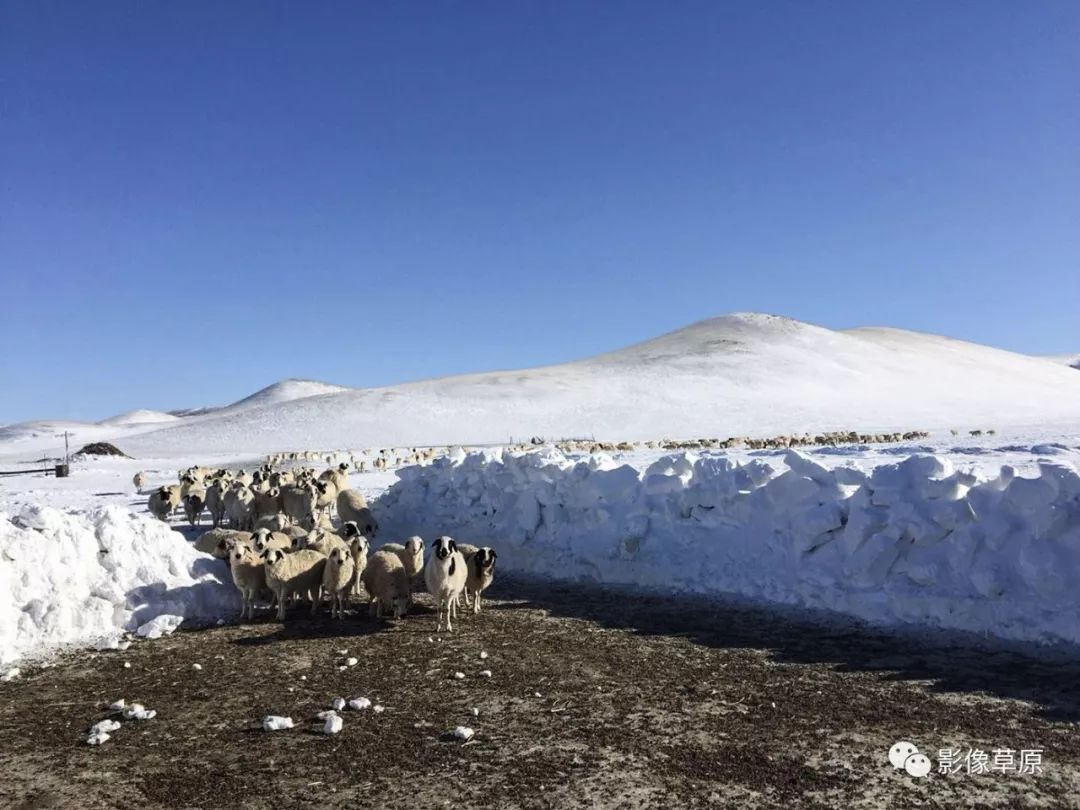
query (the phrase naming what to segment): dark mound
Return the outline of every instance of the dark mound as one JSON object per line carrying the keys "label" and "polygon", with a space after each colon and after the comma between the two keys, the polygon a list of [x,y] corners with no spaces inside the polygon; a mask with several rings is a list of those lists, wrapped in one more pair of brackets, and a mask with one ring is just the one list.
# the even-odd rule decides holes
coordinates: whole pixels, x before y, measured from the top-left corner
{"label": "dark mound", "polygon": [[106,442],[94,442],[86,445],[75,454],[75,458],[90,456],[117,456],[125,458],[132,458],[115,446]]}

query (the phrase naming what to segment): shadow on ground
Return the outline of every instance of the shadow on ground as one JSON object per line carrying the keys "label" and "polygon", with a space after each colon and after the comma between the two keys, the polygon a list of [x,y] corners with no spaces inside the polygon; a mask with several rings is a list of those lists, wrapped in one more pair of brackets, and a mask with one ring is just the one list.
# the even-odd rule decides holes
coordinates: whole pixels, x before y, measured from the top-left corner
{"label": "shadow on ground", "polygon": [[917,637],[914,631],[893,633],[815,613],[813,621],[797,619],[790,611],[723,603],[713,598],[687,596],[671,597],[645,594],[584,583],[563,584],[502,578],[490,591],[492,596],[515,600],[494,607],[499,610],[536,607],[556,616],[580,619],[646,636],[675,636],[711,648],[766,650],[776,663],[827,664],[842,672],[879,672],[890,680],[927,682],[930,691],[987,694],[1034,703],[1046,719],[1080,722],[1080,650],[1054,648],[1052,658],[1044,650],[1008,645],[961,634],[933,634]]}

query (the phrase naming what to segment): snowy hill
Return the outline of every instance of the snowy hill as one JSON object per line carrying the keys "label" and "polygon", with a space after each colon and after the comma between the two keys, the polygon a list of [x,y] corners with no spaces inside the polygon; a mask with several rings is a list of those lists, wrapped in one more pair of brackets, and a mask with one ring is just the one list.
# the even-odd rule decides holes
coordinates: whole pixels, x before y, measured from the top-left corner
{"label": "snowy hill", "polygon": [[[771,315],[736,314],[707,320],[642,343],[585,360],[540,368],[461,375],[375,389],[340,390],[335,386],[287,381],[204,418],[127,438],[123,449],[139,455],[188,453],[460,443],[499,443],[532,435],[619,438],[755,435],[834,429],[929,429],[1080,424],[1080,375],[1039,359],[952,339],[895,329],[871,328],[837,331]],[[285,399],[297,390],[315,394]]]}
{"label": "snowy hill", "polygon": [[179,417],[172,414],[153,410],[139,409],[126,412],[101,421],[96,424],[107,426],[129,426],[168,423],[176,421]]}
{"label": "snowy hill", "polygon": [[[877,430],[1057,427],[1080,427],[1080,376],[1063,364],[938,336],[880,327],[836,331],[777,316],[739,313],[703,321],[641,343],[584,360],[539,368],[459,375],[373,389],[354,389],[308,380],[284,380],[230,405],[164,423],[73,426],[79,440],[122,438],[122,449],[140,457],[381,446],[506,443],[510,438],[588,436],[611,439],[745,435],[758,436],[836,429]],[[0,455],[14,451],[11,442],[35,434],[51,446],[61,423],[25,423],[0,429]]]}
{"label": "snowy hill", "polygon": [[231,412],[296,400],[308,397],[343,392],[353,390],[346,387],[312,380],[300,379],[286,379],[268,386],[251,395],[218,410]]}

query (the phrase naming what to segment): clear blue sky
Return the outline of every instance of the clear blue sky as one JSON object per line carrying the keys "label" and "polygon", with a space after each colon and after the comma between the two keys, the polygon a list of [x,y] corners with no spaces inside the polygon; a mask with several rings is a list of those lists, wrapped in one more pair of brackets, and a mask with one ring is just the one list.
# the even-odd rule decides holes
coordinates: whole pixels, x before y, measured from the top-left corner
{"label": "clear blue sky", "polygon": [[2,2],[0,14],[0,422],[42,417],[101,418],[132,407],[171,408],[228,402],[282,377],[299,376],[363,386],[458,372],[554,362],[612,349],[709,316],[740,310],[768,311],[835,327],[877,323],[931,331],[1033,353],[1080,351],[1080,7],[1076,2],[422,2]]}

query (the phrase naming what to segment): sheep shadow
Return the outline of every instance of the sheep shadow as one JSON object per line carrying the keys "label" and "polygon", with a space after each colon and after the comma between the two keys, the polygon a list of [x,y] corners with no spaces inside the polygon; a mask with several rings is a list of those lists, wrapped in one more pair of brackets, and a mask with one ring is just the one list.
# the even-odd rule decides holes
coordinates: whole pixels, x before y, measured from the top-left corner
{"label": "sheep shadow", "polygon": [[1040,717],[1057,721],[1080,722],[1080,647],[1039,648],[954,632],[876,628],[836,614],[759,605],[714,597],[665,595],[587,583],[561,583],[503,576],[484,595],[509,602],[489,605],[492,610],[540,608],[555,616],[582,619],[608,628],[625,630],[638,635],[681,637],[693,643],[713,648],[766,650],[776,664],[826,664],[841,672],[877,672],[887,681],[923,681],[931,691],[941,693],[983,692],[1002,698],[1026,701],[1037,706]]}
{"label": "sheep shadow", "polygon": [[278,629],[272,633],[247,636],[234,639],[229,643],[242,647],[258,647],[296,640],[329,639],[355,639],[394,630],[401,622],[367,616],[366,608],[340,620],[332,619],[323,612],[311,617],[308,606],[302,605],[287,611],[285,622],[280,622],[272,611],[254,621],[245,621],[236,626],[263,626],[276,623]]}

